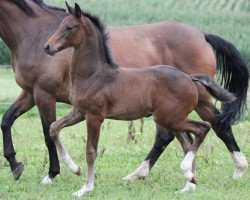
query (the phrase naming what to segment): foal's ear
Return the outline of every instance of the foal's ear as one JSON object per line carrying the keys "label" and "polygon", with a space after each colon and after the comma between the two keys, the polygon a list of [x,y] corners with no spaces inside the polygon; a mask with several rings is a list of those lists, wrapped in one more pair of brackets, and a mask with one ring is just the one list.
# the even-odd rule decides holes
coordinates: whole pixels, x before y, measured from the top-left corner
{"label": "foal's ear", "polygon": [[75,4],[75,17],[80,18],[81,18],[81,14],[82,12],[80,7],[76,2]]}
{"label": "foal's ear", "polygon": [[74,15],[74,9],[70,6],[68,4],[66,0],[65,2],[66,6],[69,14]]}

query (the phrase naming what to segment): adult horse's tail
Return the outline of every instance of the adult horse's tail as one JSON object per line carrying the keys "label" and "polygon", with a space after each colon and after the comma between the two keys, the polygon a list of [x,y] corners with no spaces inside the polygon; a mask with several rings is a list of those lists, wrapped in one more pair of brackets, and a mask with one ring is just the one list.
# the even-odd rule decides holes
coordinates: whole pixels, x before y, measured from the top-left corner
{"label": "adult horse's tail", "polygon": [[219,75],[222,85],[224,85],[224,88],[234,94],[237,98],[236,100],[230,103],[222,103],[221,113],[218,118],[222,125],[227,127],[238,122],[242,117],[247,108],[246,102],[248,86],[249,72],[246,65],[241,56],[239,52],[232,43],[229,42],[218,36],[206,33],[205,36],[206,41],[213,47],[216,56],[217,62],[217,67],[220,73]]}

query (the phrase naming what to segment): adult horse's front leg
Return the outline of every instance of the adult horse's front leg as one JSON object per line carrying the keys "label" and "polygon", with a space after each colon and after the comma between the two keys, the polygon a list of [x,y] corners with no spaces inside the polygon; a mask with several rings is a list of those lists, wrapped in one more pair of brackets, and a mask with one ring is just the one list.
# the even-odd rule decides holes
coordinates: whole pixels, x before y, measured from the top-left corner
{"label": "adult horse's front leg", "polygon": [[58,151],[61,156],[62,159],[74,174],[80,175],[80,167],[75,164],[61,142],[60,141],[59,134],[61,129],[65,127],[71,126],[78,123],[79,122],[85,120],[85,117],[75,108],[73,108],[70,113],[69,113],[62,118],[52,123],[50,127],[50,136],[53,140],[54,141]]}
{"label": "adult horse's front leg", "polygon": [[86,115],[87,129],[87,140],[86,157],[88,168],[87,181],[81,189],[73,194],[74,196],[79,197],[84,195],[92,191],[94,187],[94,164],[97,154],[97,150],[100,132],[101,125],[104,119],[103,118],[99,116],[93,115],[91,113],[87,113]]}
{"label": "adult horse's front leg", "polygon": [[6,158],[10,164],[11,170],[13,174],[15,179],[18,180],[20,177],[24,169],[24,165],[20,162],[17,162],[16,158],[15,157],[16,152],[15,152],[12,140],[11,132],[11,128],[15,120],[24,113],[31,109],[35,105],[34,100],[32,95],[22,90],[21,94],[18,97],[8,110],[6,111],[4,115],[1,123],[1,127],[3,135],[4,155],[5,159]]}
{"label": "adult horse's front leg", "polygon": [[155,142],[152,148],[149,153],[141,164],[135,171],[123,178],[123,180],[132,182],[138,179],[142,179],[146,177],[147,176],[157,160],[163,152],[168,145],[174,140],[175,136],[172,132],[168,131],[164,128],[158,125],[156,127],[156,137]]}
{"label": "adult horse's front leg", "polygon": [[47,184],[51,183],[53,179],[56,175],[60,173],[60,169],[56,147],[53,141],[50,136],[49,131],[51,123],[55,121],[56,119],[56,102],[55,97],[41,89],[36,89],[34,92],[34,96],[36,104],[38,108],[43,128],[44,138],[45,136],[45,142],[48,149],[49,155],[49,161],[50,166],[49,167],[49,172],[47,176],[43,179],[41,183],[43,184]]}

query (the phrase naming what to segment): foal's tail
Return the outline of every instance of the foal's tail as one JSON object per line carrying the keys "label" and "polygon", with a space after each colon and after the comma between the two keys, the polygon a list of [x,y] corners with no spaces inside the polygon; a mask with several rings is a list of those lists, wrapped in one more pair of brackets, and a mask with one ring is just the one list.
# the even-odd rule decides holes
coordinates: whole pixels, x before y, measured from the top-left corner
{"label": "foal's tail", "polygon": [[217,84],[213,79],[208,76],[204,74],[193,74],[195,75],[190,75],[190,76],[193,81],[197,81],[201,83],[208,91],[214,98],[222,102],[226,103],[230,103],[236,100],[236,96],[232,93],[229,92]]}
{"label": "foal's tail", "polygon": [[216,56],[217,62],[217,67],[220,73],[219,74],[221,82],[225,89],[234,94],[237,98],[236,100],[230,103],[223,103],[221,110],[222,113],[218,116],[218,120],[225,126],[231,125],[237,123],[242,117],[244,113],[247,109],[247,105],[246,102],[248,86],[249,72],[247,68],[246,64],[243,60],[239,52],[232,43],[229,42],[218,36],[206,33],[205,36],[205,40],[212,46]]}

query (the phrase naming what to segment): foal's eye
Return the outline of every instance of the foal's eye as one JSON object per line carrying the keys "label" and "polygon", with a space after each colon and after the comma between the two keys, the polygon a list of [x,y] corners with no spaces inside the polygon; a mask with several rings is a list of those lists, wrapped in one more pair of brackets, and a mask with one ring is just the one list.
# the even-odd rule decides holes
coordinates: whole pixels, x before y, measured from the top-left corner
{"label": "foal's eye", "polygon": [[66,30],[72,30],[73,28],[68,26],[67,25]]}

